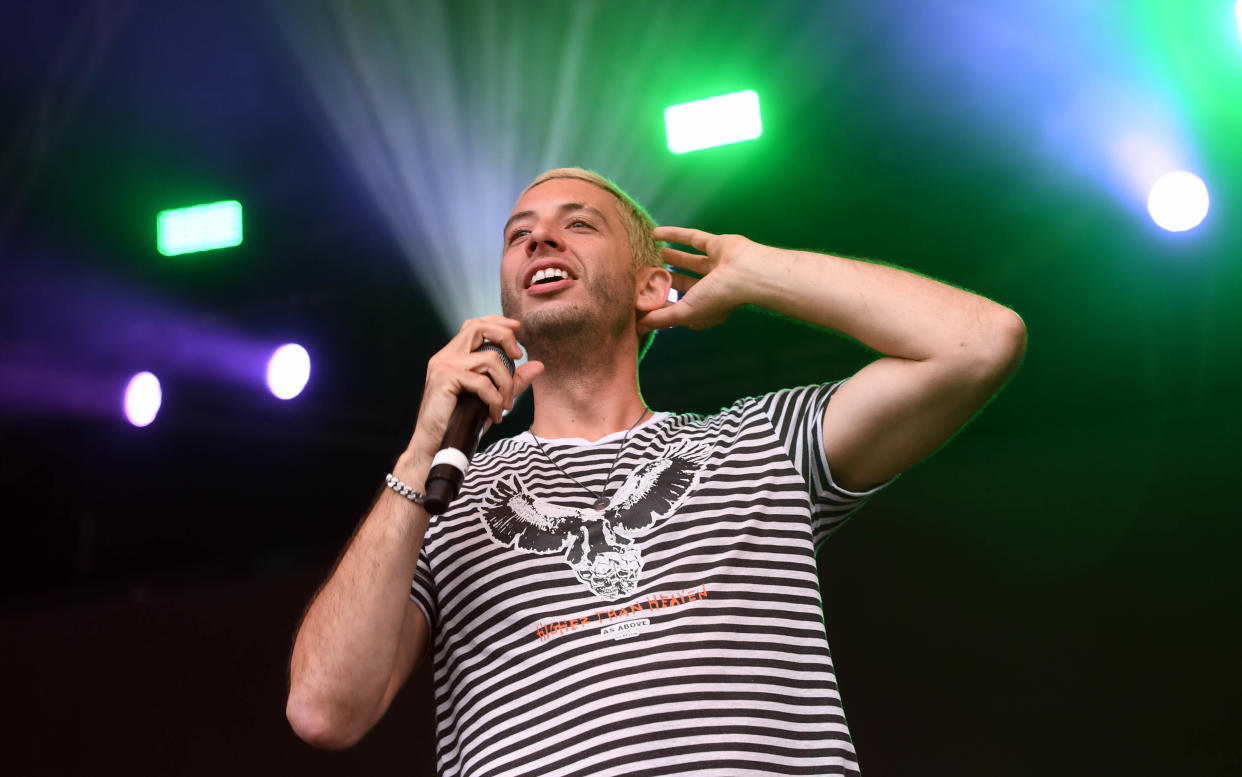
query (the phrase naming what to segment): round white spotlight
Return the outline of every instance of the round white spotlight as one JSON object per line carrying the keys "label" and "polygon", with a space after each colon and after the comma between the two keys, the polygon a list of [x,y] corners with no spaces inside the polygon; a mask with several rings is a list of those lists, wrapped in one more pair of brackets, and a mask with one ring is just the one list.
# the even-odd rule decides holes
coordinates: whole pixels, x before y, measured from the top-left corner
{"label": "round white spotlight", "polygon": [[273,395],[283,400],[291,399],[299,395],[309,380],[310,372],[310,360],[308,352],[300,345],[292,343],[283,345],[275,350],[269,360],[267,370],[267,385]]}
{"label": "round white spotlight", "polygon": [[143,428],[153,422],[158,413],[162,403],[162,393],[159,380],[153,373],[144,371],[134,375],[130,380],[125,391],[124,400],[124,411],[127,418],[132,425]]}
{"label": "round white spotlight", "polygon": [[1166,230],[1176,232],[1189,230],[1199,225],[1207,214],[1209,207],[1209,195],[1204,182],[1194,174],[1182,171],[1167,174],[1158,179],[1151,189],[1148,198],[1148,210],[1155,223]]}

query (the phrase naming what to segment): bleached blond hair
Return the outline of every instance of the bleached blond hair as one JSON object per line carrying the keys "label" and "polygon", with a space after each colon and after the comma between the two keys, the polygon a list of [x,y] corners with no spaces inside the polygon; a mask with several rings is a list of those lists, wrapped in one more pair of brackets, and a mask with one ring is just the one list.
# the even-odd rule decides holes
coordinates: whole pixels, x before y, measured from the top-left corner
{"label": "bleached blond hair", "polygon": [[540,174],[522,191],[523,195],[542,183],[556,179],[574,179],[590,183],[612,194],[620,204],[619,213],[628,241],[635,267],[651,266],[664,267],[660,244],[653,236],[653,230],[657,225],[646,209],[611,180],[591,170],[570,167],[553,169]]}

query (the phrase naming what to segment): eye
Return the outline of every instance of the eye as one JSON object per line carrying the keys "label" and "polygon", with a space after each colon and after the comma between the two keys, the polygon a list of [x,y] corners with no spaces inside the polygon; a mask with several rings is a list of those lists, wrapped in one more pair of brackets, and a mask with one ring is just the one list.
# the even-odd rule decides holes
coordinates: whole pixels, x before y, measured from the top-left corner
{"label": "eye", "polygon": [[584,227],[589,229],[593,228],[591,224],[581,219],[575,219],[570,223],[570,227],[575,228],[580,227]]}
{"label": "eye", "polygon": [[508,242],[511,244],[520,238],[524,236],[530,232],[526,229],[518,229],[513,231],[510,235]]}

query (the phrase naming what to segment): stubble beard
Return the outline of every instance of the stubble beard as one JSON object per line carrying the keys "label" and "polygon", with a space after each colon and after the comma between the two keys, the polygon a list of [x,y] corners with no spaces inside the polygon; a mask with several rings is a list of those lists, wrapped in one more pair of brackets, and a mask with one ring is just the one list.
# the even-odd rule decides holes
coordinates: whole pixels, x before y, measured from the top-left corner
{"label": "stubble beard", "polygon": [[529,358],[543,362],[548,369],[553,371],[588,369],[594,364],[614,358],[613,346],[621,337],[634,315],[632,278],[598,276],[586,281],[589,304],[549,300],[549,304],[540,304],[534,310],[522,311],[521,292],[502,287],[502,309],[505,316],[519,320],[521,325],[517,335],[520,343],[526,348]]}

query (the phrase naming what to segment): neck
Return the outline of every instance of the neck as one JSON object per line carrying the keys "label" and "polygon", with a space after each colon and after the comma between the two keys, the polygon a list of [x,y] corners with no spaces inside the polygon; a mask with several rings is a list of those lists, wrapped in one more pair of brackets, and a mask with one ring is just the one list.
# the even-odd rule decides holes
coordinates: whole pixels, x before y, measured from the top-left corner
{"label": "neck", "polygon": [[637,372],[637,353],[626,359],[617,359],[605,365],[593,365],[588,369],[575,369],[575,365],[563,363],[555,366],[549,365],[532,386],[535,403],[535,412],[530,431],[541,438],[576,437],[594,441],[613,433],[630,429],[646,410],[638,385]]}

